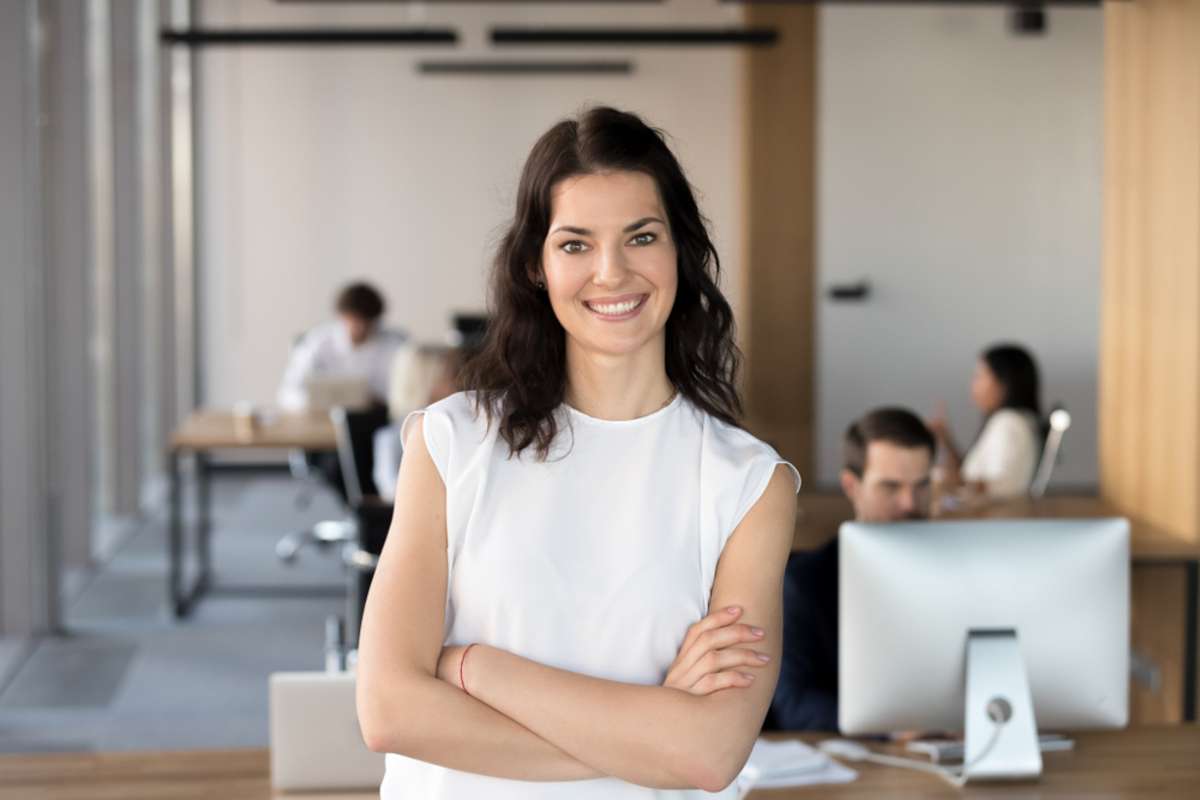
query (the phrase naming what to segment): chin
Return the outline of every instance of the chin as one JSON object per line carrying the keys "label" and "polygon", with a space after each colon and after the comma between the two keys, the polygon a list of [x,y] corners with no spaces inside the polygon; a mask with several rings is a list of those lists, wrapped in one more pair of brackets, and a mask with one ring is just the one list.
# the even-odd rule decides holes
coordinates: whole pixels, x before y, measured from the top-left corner
{"label": "chin", "polygon": [[585,325],[581,335],[574,335],[568,331],[584,350],[614,356],[630,355],[655,344],[656,340],[662,337],[665,344],[665,326],[647,332],[633,331],[619,333],[611,331],[597,331],[594,325]]}
{"label": "chin", "polygon": [[611,356],[626,356],[636,353],[644,348],[651,342],[647,339],[636,341],[615,341],[611,339],[593,340],[581,340],[584,349],[591,352],[600,353]]}

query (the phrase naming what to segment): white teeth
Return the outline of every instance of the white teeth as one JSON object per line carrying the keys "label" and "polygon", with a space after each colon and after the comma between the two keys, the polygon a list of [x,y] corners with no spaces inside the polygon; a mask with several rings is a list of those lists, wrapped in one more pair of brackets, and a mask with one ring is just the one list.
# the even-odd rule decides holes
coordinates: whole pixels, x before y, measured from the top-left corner
{"label": "white teeth", "polygon": [[642,298],[615,304],[598,304],[588,303],[589,308],[601,314],[615,316],[627,313],[637,307],[642,302]]}

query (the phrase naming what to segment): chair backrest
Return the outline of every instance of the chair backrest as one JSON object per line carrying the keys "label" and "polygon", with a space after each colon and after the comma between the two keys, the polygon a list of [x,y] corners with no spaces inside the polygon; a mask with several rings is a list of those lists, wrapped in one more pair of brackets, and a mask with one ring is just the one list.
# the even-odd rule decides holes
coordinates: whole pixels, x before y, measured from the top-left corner
{"label": "chair backrest", "polygon": [[337,406],[330,410],[330,417],[334,427],[337,456],[348,501],[353,508],[361,505],[363,494],[362,485],[359,477],[348,419],[349,412],[343,407]]}
{"label": "chair backrest", "polygon": [[1029,491],[1030,496],[1036,499],[1043,497],[1053,474],[1054,469],[1057,463],[1062,440],[1071,423],[1071,417],[1067,410],[1061,405],[1056,405],[1049,415],[1049,431],[1047,435],[1037,470]]}
{"label": "chair backrest", "polygon": [[373,439],[375,431],[389,423],[386,408],[376,407],[362,411],[352,411],[342,407],[334,407],[330,412],[330,418],[334,426],[337,455],[348,502],[354,508],[362,506],[364,497],[378,495],[372,475],[373,457]]}

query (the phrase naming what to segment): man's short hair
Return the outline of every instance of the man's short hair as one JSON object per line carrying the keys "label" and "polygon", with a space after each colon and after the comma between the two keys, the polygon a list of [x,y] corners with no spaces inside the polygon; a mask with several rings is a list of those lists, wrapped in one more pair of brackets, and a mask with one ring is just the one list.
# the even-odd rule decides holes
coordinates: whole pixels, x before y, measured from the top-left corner
{"label": "man's short hair", "polygon": [[382,295],[372,286],[363,282],[357,282],[344,287],[339,293],[336,300],[335,308],[338,313],[350,315],[372,322],[378,320],[384,313],[385,305]]}
{"label": "man's short hair", "polygon": [[936,453],[936,442],[932,433],[919,417],[904,408],[881,408],[873,410],[850,425],[845,434],[843,442],[843,467],[861,478],[865,472],[868,446],[873,442],[885,442],[905,448],[926,448],[932,460]]}

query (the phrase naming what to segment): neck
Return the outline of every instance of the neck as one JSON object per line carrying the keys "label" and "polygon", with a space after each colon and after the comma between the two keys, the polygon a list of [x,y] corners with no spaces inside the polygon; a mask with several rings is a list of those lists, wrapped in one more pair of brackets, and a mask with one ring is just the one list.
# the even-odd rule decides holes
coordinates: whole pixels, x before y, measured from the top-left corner
{"label": "neck", "polygon": [[673,396],[674,388],[666,377],[664,339],[660,337],[634,353],[619,356],[585,351],[568,339],[566,358],[567,375],[566,402],[574,408],[590,416],[606,420],[629,420],[648,415],[664,407]]}

